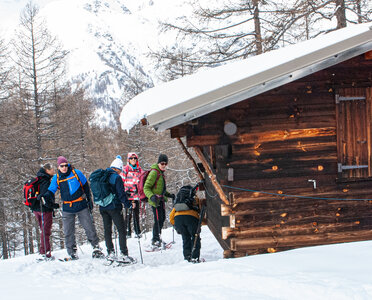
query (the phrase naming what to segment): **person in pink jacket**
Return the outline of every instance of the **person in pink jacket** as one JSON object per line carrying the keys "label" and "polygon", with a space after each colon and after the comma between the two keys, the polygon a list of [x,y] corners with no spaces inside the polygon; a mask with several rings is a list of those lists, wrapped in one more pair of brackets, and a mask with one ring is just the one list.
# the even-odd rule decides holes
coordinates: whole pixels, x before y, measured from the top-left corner
{"label": "person in pink jacket", "polygon": [[126,219],[127,227],[127,237],[131,237],[131,226],[132,212],[134,218],[133,222],[134,231],[137,237],[140,237],[141,233],[139,222],[140,202],[140,198],[138,193],[138,189],[139,177],[142,172],[142,169],[139,165],[138,155],[133,152],[129,152],[127,158],[127,165],[123,168],[123,172],[120,174],[123,180],[124,184],[124,189],[126,192],[128,199],[132,204],[132,208],[126,210],[127,221]]}

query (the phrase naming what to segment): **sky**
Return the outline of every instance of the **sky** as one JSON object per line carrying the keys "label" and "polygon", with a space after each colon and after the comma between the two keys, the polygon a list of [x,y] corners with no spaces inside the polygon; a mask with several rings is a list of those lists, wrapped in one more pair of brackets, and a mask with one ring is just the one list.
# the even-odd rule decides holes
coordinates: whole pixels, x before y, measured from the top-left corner
{"label": "sky", "polygon": [[[0,32],[6,30],[7,30],[17,24],[19,19],[20,14],[23,8],[25,7],[29,0],[0,0]],[[33,3],[38,5],[41,9],[42,8],[47,4],[51,2],[56,0],[33,0]]]}
{"label": "sky", "polygon": [[[232,259],[222,259],[223,250],[207,227],[203,226],[201,236],[201,256],[205,259],[205,263],[193,264],[183,261],[182,250],[182,240],[180,235],[175,234],[175,243],[169,250],[151,253],[143,251],[151,241],[151,234],[147,232],[147,237],[140,240],[144,263],[141,264],[138,242],[135,238],[128,239],[129,254],[139,261],[136,265],[121,267],[104,266],[102,260],[92,260],[90,245],[82,245],[78,250],[80,259],[76,261],[64,262],[57,260],[50,262],[36,262],[36,254],[18,257],[7,260],[0,260],[1,299],[24,300],[43,299],[64,300],[69,299],[90,300],[115,299],[144,300],[149,299],[176,300],[220,300],[229,299],[276,300],[280,299],[291,300],[320,300],[372,299],[372,282],[371,278],[372,260],[372,241],[302,248],[283,252],[250,256]],[[172,241],[172,227],[162,231],[163,241]],[[66,256],[66,249],[53,252],[55,257],[62,258]]]}

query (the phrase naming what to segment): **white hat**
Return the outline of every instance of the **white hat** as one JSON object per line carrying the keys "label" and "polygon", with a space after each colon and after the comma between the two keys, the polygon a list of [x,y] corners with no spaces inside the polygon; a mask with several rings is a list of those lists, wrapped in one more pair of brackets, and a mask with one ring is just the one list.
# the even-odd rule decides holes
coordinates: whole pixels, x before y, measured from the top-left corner
{"label": "white hat", "polygon": [[123,162],[121,158],[121,156],[119,159],[118,155],[113,161],[110,166],[111,168],[115,168],[121,170],[122,170],[123,166]]}

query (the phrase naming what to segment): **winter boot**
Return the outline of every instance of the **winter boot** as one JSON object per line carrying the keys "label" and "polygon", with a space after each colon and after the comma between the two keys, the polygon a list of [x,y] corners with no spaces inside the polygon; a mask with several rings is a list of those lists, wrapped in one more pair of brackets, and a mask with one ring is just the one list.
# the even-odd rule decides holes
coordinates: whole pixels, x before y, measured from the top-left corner
{"label": "winter boot", "polygon": [[96,245],[93,247],[92,258],[104,258],[105,256],[103,252],[102,251],[102,250],[99,245]]}
{"label": "winter boot", "polygon": [[106,259],[111,260],[116,260],[117,258],[114,250],[108,250],[108,255],[107,253]]}
{"label": "winter boot", "polygon": [[71,253],[70,257],[72,261],[73,260],[78,260],[79,258],[76,252],[75,253]]}
{"label": "winter boot", "polygon": [[135,259],[123,253],[119,253],[121,254],[118,257],[118,261],[122,263],[129,264],[134,263],[135,261]]}

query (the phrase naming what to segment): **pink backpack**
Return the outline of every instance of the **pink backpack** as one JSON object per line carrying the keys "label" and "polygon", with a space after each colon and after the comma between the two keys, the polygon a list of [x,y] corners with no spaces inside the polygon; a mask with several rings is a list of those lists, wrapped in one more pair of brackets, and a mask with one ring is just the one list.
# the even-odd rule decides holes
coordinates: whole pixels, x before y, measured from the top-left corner
{"label": "pink backpack", "polygon": [[151,169],[142,172],[139,177],[138,190],[138,194],[140,198],[140,201],[148,201],[148,200],[144,192],[144,185],[149,174],[152,170],[155,170],[157,172],[157,176],[154,187],[155,186],[156,187],[158,181],[161,175],[159,170],[155,169]]}

